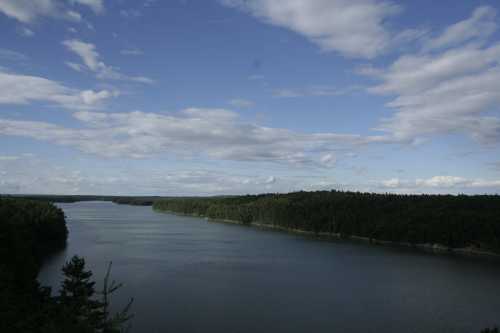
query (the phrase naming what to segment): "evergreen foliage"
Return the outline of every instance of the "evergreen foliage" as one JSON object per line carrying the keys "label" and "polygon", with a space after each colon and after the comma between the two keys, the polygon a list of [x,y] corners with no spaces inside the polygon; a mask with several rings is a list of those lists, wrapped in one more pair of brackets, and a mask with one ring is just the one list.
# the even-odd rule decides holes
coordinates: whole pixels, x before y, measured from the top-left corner
{"label": "evergreen foliage", "polygon": [[285,194],[268,194],[225,197],[191,198],[174,198],[157,200],[153,205],[154,209],[192,215],[203,216],[214,219],[222,219],[238,221],[246,224],[259,223],[287,229],[295,229],[317,233],[334,234],[344,237],[357,236],[369,239],[414,244],[440,244],[452,248],[462,248],[467,247],[500,252],[500,196],[484,195],[478,196],[454,195],[407,195],[330,191],[300,192]]}
{"label": "evergreen foliage", "polygon": [[113,282],[109,288],[108,283],[111,265],[106,275],[103,289],[99,294],[95,290],[95,284],[92,280],[92,272],[85,270],[84,258],[74,257],[63,267],[64,279],[59,296],[52,296],[50,288],[41,287],[36,279],[42,260],[51,252],[62,249],[66,245],[67,231],[64,214],[60,209],[47,202],[18,199],[0,199],[0,332],[4,333],[17,332],[64,333],[68,332],[81,333],[109,333],[122,332],[124,325],[131,317],[128,313],[131,302],[120,312],[112,316],[109,313],[109,296],[121,286]]}
{"label": "evergreen foliage", "polygon": [[486,328],[488,329],[481,330],[481,333],[500,333],[500,330],[496,327],[492,329]]}

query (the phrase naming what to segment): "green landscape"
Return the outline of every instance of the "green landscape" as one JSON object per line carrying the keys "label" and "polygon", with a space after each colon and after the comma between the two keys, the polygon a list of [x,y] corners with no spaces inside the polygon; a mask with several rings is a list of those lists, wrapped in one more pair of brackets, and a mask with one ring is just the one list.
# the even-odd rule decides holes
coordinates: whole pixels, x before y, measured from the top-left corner
{"label": "green landscape", "polygon": [[0,307],[0,333],[500,333],[500,0],[0,0]]}
{"label": "green landscape", "polygon": [[456,253],[489,255],[500,254],[500,195],[404,195],[333,191],[302,192],[284,194],[268,194],[235,196],[183,197],[137,196],[99,196],[43,195],[20,195],[14,197],[45,202],[111,201],[118,204],[145,206],[152,206],[154,210],[204,217],[215,220],[280,229],[287,231],[307,233],[312,235],[336,238],[365,240],[375,244],[387,244],[411,246],[417,248]]}
{"label": "green landscape", "polygon": [[372,243],[408,245],[425,249],[431,249],[473,254],[486,254],[500,253],[500,195],[404,195],[333,191],[321,191],[319,192],[299,192],[284,194],[271,194],[236,196],[195,197],[77,196],[62,195],[58,196],[21,196],[27,199],[60,202],[97,201],[111,201],[118,204],[149,206],[158,211],[165,211],[251,225],[268,227],[297,232],[306,232],[313,235],[349,239],[363,239]]}
{"label": "green landscape", "polygon": [[97,291],[92,276],[92,272],[85,269],[85,259],[75,256],[62,268],[65,278],[58,295],[51,293],[51,289],[40,285],[36,279],[43,261],[53,253],[65,248],[68,232],[63,211],[49,202],[45,202],[22,199],[10,199],[0,198],[0,274],[0,332],[17,332],[64,333],[68,332],[83,333],[101,332],[106,333],[122,332],[126,322],[132,317],[127,313],[131,303],[121,312],[116,314],[109,314],[109,296],[120,287],[116,284],[108,284],[109,271],[102,291]]}
{"label": "green landscape", "polygon": [[500,254],[500,196],[492,195],[467,196],[463,195],[406,195],[329,191],[319,192],[300,192],[285,194],[271,194],[207,198],[176,198],[156,200],[153,205],[153,209],[206,217],[212,219],[236,221],[245,224],[263,225],[287,230],[309,232],[315,235],[333,236],[343,238],[363,238],[374,243],[386,242],[411,245],[435,245],[446,250],[460,249],[465,253],[495,252]]}
{"label": "green landscape", "polygon": [[[440,244],[442,251],[452,251],[458,249],[469,249],[459,252],[492,255],[500,253],[500,196],[430,196],[379,194],[330,191],[222,197],[181,197],[177,198],[97,196],[21,196],[0,198],[0,240],[2,244],[0,255],[0,332],[122,332],[132,317],[129,313],[131,302],[120,312],[113,315],[109,313],[109,295],[118,289],[120,285],[108,283],[110,271],[106,275],[103,290],[98,291],[92,278],[92,272],[85,269],[85,259],[74,256],[63,268],[65,278],[58,295],[37,282],[37,275],[44,260],[52,254],[65,248],[68,232],[63,211],[51,202],[71,202],[101,200],[130,205],[150,206],[157,211],[205,217],[215,221],[221,221],[268,227],[320,236],[327,236],[345,239],[365,239],[373,243],[403,244],[413,246],[421,244]],[[498,329],[484,329],[484,333],[496,333]]]}

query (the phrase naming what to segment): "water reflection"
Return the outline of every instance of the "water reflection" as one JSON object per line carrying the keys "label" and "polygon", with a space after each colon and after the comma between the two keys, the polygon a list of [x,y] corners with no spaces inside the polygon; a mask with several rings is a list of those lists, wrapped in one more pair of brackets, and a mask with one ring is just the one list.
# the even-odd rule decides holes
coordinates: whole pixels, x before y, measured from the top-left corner
{"label": "water reflection", "polygon": [[478,332],[480,328],[500,323],[500,265],[496,262],[432,255],[346,242],[319,241],[279,232],[268,231],[228,224],[208,223],[202,219],[157,213],[146,207],[125,206],[98,202],[60,204],[67,215],[70,235],[67,249],[49,260],[44,266],[39,278],[41,282],[58,288],[60,277],[59,270],[65,260],[76,254],[84,256],[97,277],[102,277],[108,261],[113,260],[113,277],[126,284],[114,301],[118,308],[132,295],[136,300],[133,310],[136,316],[133,322],[135,332],[427,332]]}

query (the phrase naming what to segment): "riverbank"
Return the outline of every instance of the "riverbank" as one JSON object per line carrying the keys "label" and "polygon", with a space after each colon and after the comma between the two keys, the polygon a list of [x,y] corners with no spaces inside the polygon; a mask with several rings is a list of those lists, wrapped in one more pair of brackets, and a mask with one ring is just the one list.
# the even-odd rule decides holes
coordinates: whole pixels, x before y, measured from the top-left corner
{"label": "riverbank", "polygon": [[404,246],[439,253],[452,253],[483,256],[500,255],[500,196],[432,195],[402,195],[333,191],[318,191],[316,192],[298,192],[283,194],[268,194],[225,197],[174,198],[157,200],[153,205],[154,209],[186,213],[218,220],[235,221],[239,223],[283,230],[316,237],[341,239],[346,238],[381,245]]}
{"label": "riverbank", "polygon": [[[193,331],[215,332],[239,330],[243,333],[276,331],[303,332],[313,329],[322,332],[356,332],[371,331],[404,332],[410,327],[420,332],[439,333],[446,331],[479,333],[482,327],[496,325],[500,299],[491,296],[498,288],[500,268],[496,260],[476,258],[470,259],[446,255],[422,254],[411,249],[377,246],[346,240],[322,240],[314,236],[289,234],[280,230],[260,230],[259,226],[247,227],[199,217],[184,217],[154,212],[150,207],[118,205],[112,203],[83,202],[59,205],[68,217],[71,240],[66,251],[50,263],[42,273],[41,283],[59,288],[60,267],[69,254],[80,253],[101,274],[107,260],[113,259],[113,271],[125,286],[124,294],[136,296],[138,301],[134,304],[134,332]],[[304,314],[312,320],[304,322]],[[193,321],[193,314],[201,314]]]}
{"label": "riverbank", "polygon": [[58,316],[57,311],[58,309],[50,295],[50,290],[38,285],[37,276],[44,260],[54,253],[65,248],[68,234],[64,212],[51,203],[13,198],[0,198],[0,332],[50,332],[39,327],[54,327],[52,320]]}
{"label": "riverbank", "polygon": [[181,213],[173,211],[157,209],[153,208],[153,210],[160,213],[166,213],[181,216],[203,218],[208,222],[234,224],[241,225],[263,229],[279,231],[324,240],[346,240],[369,244],[376,246],[383,246],[404,248],[408,248],[420,251],[439,255],[445,254],[449,254],[468,257],[477,257],[492,258],[500,260],[500,254],[494,252],[476,249],[471,247],[457,248],[450,247],[437,243],[426,243],[414,244],[407,242],[396,242],[372,238],[353,235],[343,235],[339,233],[315,232],[299,229],[287,228],[276,225],[258,222],[244,223],[240,221],[228,219],[215,219],[199,214],[194,214]]}

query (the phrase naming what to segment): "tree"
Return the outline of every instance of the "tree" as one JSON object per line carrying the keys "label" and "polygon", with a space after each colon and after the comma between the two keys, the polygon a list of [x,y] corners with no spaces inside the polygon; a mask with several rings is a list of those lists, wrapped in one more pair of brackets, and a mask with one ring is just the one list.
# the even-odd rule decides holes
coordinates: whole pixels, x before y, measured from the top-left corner
{"label": "tree", "polygon": [[91,271],[85,269],[85,260],[75,256],[63,266],[64,279],[59,296],[52,296],[50,288],[41,286],[36,279],[43,259],[51,253],[65,247],[68,232],[63,211],[51,203],[13,198],[0,199],[0,333],[14,333],[107,333],[122,332],[125,324],[132,316],[128,314],[132,301],[120,312],[110,315],[109,310],[109,296],[121,286],[113,282],[108,284],[111,266],[108,267],[103,290],[96,293]]}
{"label": "tree", "polygon": [[[133,315],[128,313],[133,302],[133,298],[132,297],[124,308],[124,309],[118,312],[114,315],[110,316],[109,310],[110,300],[111,295],[117,290],[123,286],[122,282],[117,284],[115,280],[113,280],[109,283],[112,262],[110,262],[104,279],[103,289],[101,293],[102,297],[103,328],[103,333],[109,333],[120,332],[124,330],[123,326],[132,319]],[[130,327],[129,325],[126,329],[128,330]]]}
{"label": "tree", "polygon": [[67,328],[71,328],[71,332],[88,332],[117,333],[125,331],[124,325],[133,317],[129,313],[133,299],[131,299],[124,309],[113,315],[109,314],[110,295],[120,288],[123,284],[117,284],[114,280],[109,283],[111,268],[111,263],[109,264],[106,275],[104,279],[103,290],[99,293],[102,299],[96,299],[95,282],[91,280],[93,272],[85,270],[85,260],[75,255],[62,269],[65,276],[60,293],[59,302],[65,315],[65,324]]}
{"label": "tree", "polygon": [[500,333],[500,330],[499,329],[495,327],[496,328],[491,329],[487,328],[488,329],[481,330],[481,333]]}
{"label": "tree", "polygon": [[93,332],[92,329],[99,329],[103,328],[104,319],[103,306],[102,302],[94,299],[95,290],[94,288],[95,282],[91,280],[92,272],[85,270],[85,260],[75,255],[71,260],[64,265],[62,269],[65,279],[62,284],[60,292],[59,301],[65,314],[69,322],[66,323],[84,332],[88,331]]}

